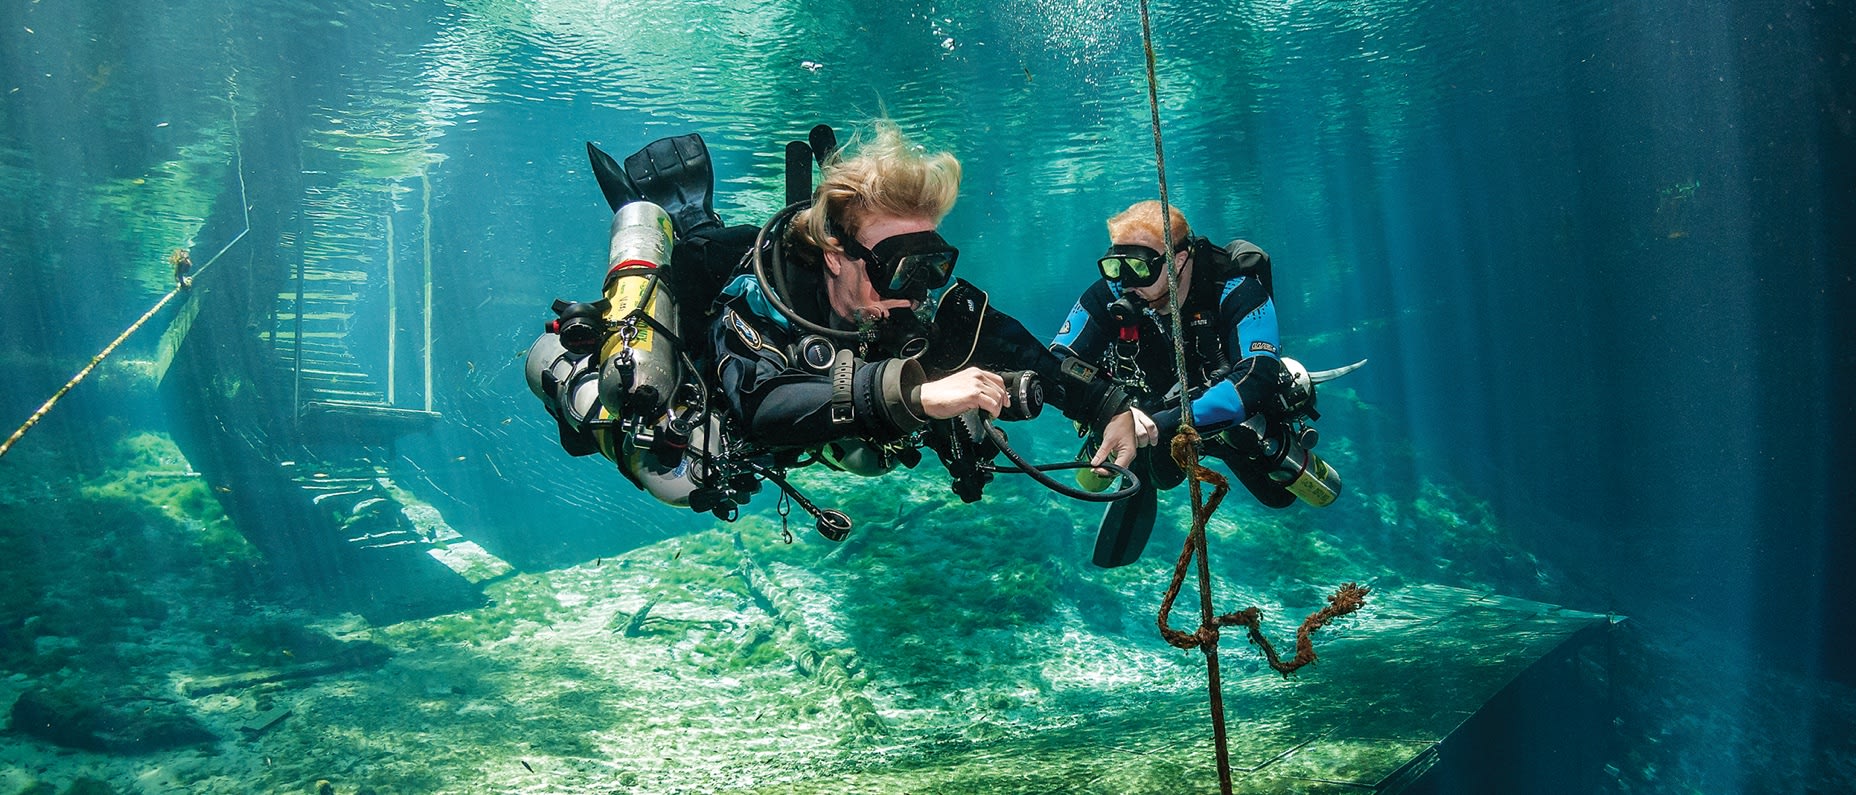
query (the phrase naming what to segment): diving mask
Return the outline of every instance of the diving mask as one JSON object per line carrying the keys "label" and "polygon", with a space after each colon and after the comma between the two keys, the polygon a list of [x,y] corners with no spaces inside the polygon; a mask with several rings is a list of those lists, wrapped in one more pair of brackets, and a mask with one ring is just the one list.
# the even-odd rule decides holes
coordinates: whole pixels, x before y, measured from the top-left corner
{"label": "diving mask", "polygon": [[[1142,245],[1118,244],[1111,245],[1107,253],[1098,260],[1099,271],[1104,278],[1130,288],[1146,287],[1156,282],[1164,272],[1166,265],[1164,256],[1154,249]],[[1190,246],[1190,237],[1174,247],[1173,252],[1184,251]]]}
{"label": "diving mask", "polygon": [[834,233],[847,255],[863,262],[871,284],[880,296],[891,299],[923,300],[929,291],[937,290],[947,285],[955,266],[959,251],[933,230],[892,235],[871,247],[865,247],[846,231],[834,224]]}

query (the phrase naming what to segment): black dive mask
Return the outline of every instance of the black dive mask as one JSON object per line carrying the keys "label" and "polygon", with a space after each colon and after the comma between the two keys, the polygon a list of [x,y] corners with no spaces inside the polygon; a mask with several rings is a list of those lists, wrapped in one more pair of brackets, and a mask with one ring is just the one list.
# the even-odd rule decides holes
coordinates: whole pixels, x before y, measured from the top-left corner
{"label": "black dive mask", "polygon": [[[1166,262],[1163,255],[1151,248],[1142,245],[1119,244],[1111,245],[1107,253],[1098,260],[1099,271],[1105,279],[1116,282],[1127,288],[1143,288],[1155,283],[1165,272]],[[1188,237],[1173,249],[1174,253],[1186,250],[1191,243]]]}
{"label": "black dive mask", "polygon": [[833,233],[848,256],[863,261],[870,282],[879,296],[888,299],[924,300],[928,292],[945,286],[952,275],[959,251],[933,230],[893,235],[871,247],[866,248],[834,221]]}

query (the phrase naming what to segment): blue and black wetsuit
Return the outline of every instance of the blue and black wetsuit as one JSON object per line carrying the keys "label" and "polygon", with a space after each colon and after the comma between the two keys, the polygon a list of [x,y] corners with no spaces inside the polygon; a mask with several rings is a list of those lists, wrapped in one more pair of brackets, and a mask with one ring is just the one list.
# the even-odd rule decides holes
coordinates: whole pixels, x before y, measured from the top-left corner
{"label": "blue and black wetsuit", "polygon": [[[1195,425],[1206,439],[1205,452],[1224,460],[1261,502],[1279,508],[1294,502],[1294,496],[1264,477],[1262,468],[1245,454],[1225,443],[1217,432],[1273,407],[1283,373],[1268,254],[1247,241],[1235,240],[1222,251],[1201,238],[1193,242],[1193,278],[1181,313],[1187,374]],[[1151,308],[1126,327],[1112,317],[1108,307],[1123,295],[1120,285],[1100,278],[1085,290],[1051,344],[1102,366],[1161,427],[1161,453],[1152,457],[1157,485],[1170,489],[1184,477],[1164,452],[1180,423],[1175,347],[1171,319]]]}

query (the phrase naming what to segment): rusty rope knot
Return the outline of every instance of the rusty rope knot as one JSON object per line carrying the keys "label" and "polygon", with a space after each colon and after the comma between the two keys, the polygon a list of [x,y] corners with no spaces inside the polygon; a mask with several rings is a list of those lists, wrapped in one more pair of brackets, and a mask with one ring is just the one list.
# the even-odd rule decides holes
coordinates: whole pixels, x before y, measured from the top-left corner
{"label": "rusty rope knot", "polygon": [[[1193,510],[1192,524],[1159,613],[1159,629],[1162,636],[1169,644],[1182,649],[1202,648],[1208,653],[1214,653],[1219,635],[1218,624],[1210,609],[1209,588],[1209,569],[1201,564],[1200,587],[1204,618],[1197,631],[1189,633],[1169,626],[1168,619],[1187,572],[1196,554],[1204,564],[1206,523],[1229,491],[1229,482],[1222,474],[1198,464],[1197,449],[1201,437],[1191,424],[1183,424],[1171,442],[1171,455],[1180,468],[1188,474]],[[1208,500],[1204,497],[1201,486],[1209,482],[1214,489]]]}
{"label": "rusty rope knot", "polygon": [[1253,606],[1239,612],[1217,617],[1217,623],[1226,626],[1240,625],[1247,628],[1250,642],[1262,649],[1270,666],[1286,678],[1300,668],[1315,661],[1316,656],[1311,635],[1334,618],[1354,612],[1363,606],[1368,589],[1350,582],[1342,585],[1333,595],[1328,597],[1328,605],[1307,616],[1296,633],[1296,653],[1291,661],[1284,663],[1260,629],[1260,608]]}
{"label": "rusty rope knot", "polygon": [[[1311,636],[1333,619],[1356,611],[1363,606],[1368,589],[1350,581],[1328,597],[1328,605],[1308,615],[1297,630],[1294,657],[1285,663],[1261,630],[1261,609],[1255,606],[1215,617],[1211,615],[1209,594],[1210,578],[1203,564],[1200,578],[1201,596],[1205,617],[1196,631],[1188,632],[1170,627],[1167,620],[1195,554],[1204,563],[1206,523],[1229,490],[1228,480],[1222,475],[1198,463],[1196,451],[1200,436],[1191,425],[1183,425],[1172,443],[1172,457],[1189,475],[1193,501],[1193,523],[1159,613],[1160,634],[1169,644],[1182,649],[1199,648],[1214,655],[1222,626],[1245,626],[1251,644],[1261,649],[1271,667],[1286,677],[1317,659]],[[1210,483],[1213,487],[1211,498],[1202,500],[1201,483]]]}

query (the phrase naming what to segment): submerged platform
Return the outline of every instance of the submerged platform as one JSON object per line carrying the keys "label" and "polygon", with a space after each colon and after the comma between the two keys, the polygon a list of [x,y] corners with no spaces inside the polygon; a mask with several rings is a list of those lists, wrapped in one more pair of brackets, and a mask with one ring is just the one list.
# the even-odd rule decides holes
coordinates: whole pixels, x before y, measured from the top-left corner
{"label": "submerged platform", "polygon": [[[1435,793],[1458,792],[1553,793],[1593,790],[1602,768],[1611,711],[1609,702],[1610,628],[1623,619],[1444,586],[1420,585],[1379,593],[1339,637],[1317,638],[1318,663],[1288,680],[1253,662],[1259,657],[1240,634],[1228,632],[1219,646],[1235,793]],[[1217,793],[1219,785],[1205,692],[1163,695],[1108,707],[1075,726],[912,764],[832,776],[768,790],[784,792]]]}

